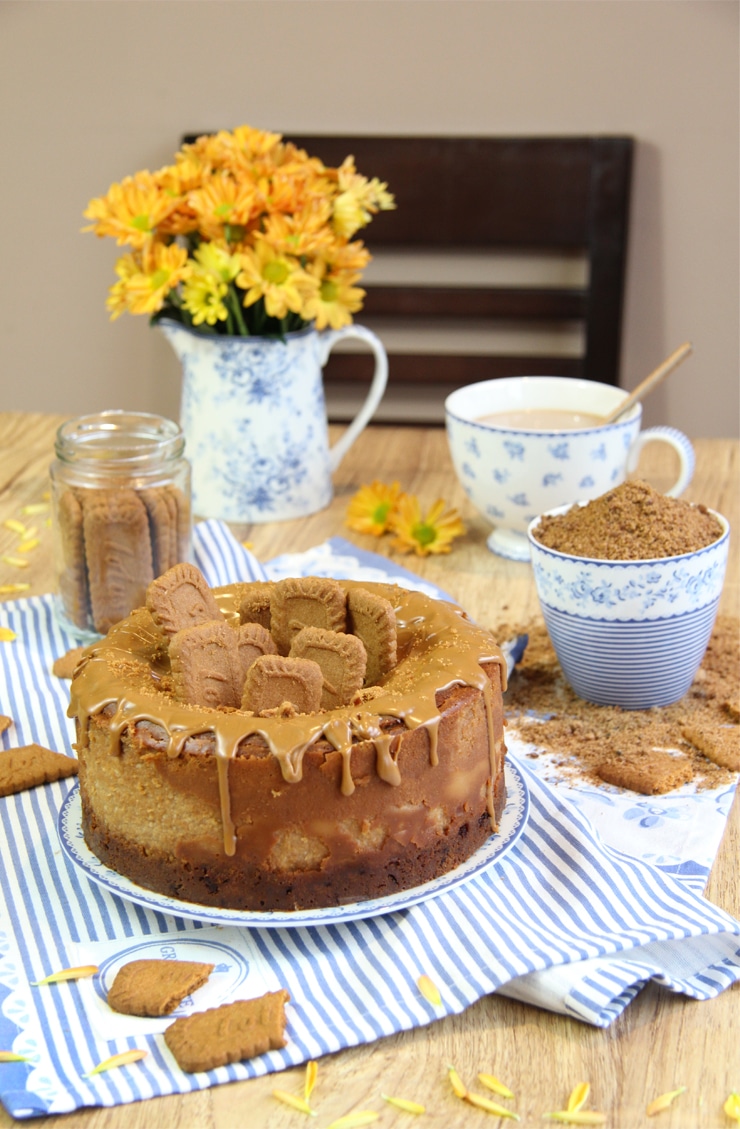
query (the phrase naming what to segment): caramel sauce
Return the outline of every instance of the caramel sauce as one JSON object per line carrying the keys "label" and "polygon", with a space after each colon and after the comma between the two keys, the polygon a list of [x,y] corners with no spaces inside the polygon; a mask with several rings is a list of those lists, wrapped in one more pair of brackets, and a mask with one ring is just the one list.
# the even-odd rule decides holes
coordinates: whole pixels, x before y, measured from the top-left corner
{"label": "caramel sauce", "polygon": [[[100,643],[92,647],[72,682],[69,716],[77,718],[79,747],[87,747],[89,719],[115,703],[115,712],[109,723],[112,755],[119,753],[122,730],[145,721],[164,731],[168,757],[179,757],[191,737],[212,733],[217,758],[224,850],[227,855],[235,854],[236,837],[230,809],[229,764],[243,741],[253,736],[261,736],[279,764],[285,782],[300,783],[305,751],[323,736],[342,756],[342,795],[354,793],[351,765],[353,740],[369,740],[375,746],[377,775],[392,787],[402,782],[397,761],[398,741],[381,729],[381,718],[396,718],[410,730],[424,725],[429,736],[431,766],[438,765],[437,739],[440,717],[435,695],[456,685],[469,685],[482,691],[487,717],[491,770],[487,791],[488,812],[494,818],[492,786],[496,766],[491,683],[480,663],[498,663],[503,689],[507,673],[504,658],[488,632],[474,625],[458,607],[395,586],[344,581],[344,588],[365,587],[385,596],[394,606],[398,633],[398,664],[383,680],[380,693],[363,706],[352,705],[320,713],[283,717],[259,717],[242,710],[213,710],[178,702],[159,686],[167,677],[163,640],[144,608],[114,626]],[[226,618],[234,624],[238,618],[234,594],[226,588],[213,591]]]}

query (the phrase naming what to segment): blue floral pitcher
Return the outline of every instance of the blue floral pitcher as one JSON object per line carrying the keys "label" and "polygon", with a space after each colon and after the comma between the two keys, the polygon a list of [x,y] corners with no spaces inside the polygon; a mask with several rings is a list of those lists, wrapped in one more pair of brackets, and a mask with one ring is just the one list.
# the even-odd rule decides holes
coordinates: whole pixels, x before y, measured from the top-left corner
{"label": "blue floral pitcher", "polygon": [[[375,412],[387,385],[388,365],[385,349],[375,334],[358,324],[320,333],[312,329],[287,334],[284,339],[209,335],[192,330],[173,321],[163,320],[159,324],[182,364],[183,381],[180,423],[186,439],[185,453],[191,463],[193,512],[199,516],[241,523],[285,520],[306,516],[327,506],[333,497],[332,474]],[[375,371],[367,397],[358,414],[333,448],[329,444],[322,371],[334,344],[352,336],[368,344],[375,357]]]}

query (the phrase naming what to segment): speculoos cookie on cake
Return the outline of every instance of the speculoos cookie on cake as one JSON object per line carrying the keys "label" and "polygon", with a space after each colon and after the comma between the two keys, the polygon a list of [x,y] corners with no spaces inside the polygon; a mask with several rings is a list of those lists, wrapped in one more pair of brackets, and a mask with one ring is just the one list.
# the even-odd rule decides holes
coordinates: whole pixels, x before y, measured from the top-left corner
{"label": "speculoos cookie on cake", "polygon": [[502,693],[506,667],[494,639],[454,605],[394,586],[311,577],[210,589],[194,565],[178,564],[149,585],[146,604],[112,627],[104,639],[89,648],[72,681],[70,713],[76,720],[83,827],[86,843],[103,862],[149,890],[203,905],[255,911],[308,909],[345,904],[408,889],[451,870],[471,856],[496,829],[505,803]]}

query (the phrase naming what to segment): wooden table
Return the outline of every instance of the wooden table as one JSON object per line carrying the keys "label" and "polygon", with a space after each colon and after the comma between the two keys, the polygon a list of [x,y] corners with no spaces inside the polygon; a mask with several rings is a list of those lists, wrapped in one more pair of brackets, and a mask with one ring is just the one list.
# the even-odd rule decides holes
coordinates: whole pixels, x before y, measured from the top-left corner
{"label": "wooden table", "polygon": [[[315,1097],[321,1114],[314,1122],[278,1103],[271,1095],[276,1076],[110,1109],[97,1109],[34,1121],[34,1126],[83,1126],[87,1129],[250,1129],[257,1126],[281,1129],[314,1123],[320,1128],[354,1109],[376,1109],[381,1115],[379,1126],[431,1125],[446,1129],[495,1123],[490,1115],[469,1107],[452,1096],[444,1067],[453,1062],[470,1083],[481,1069],[496,1074],[515,1090],[522,1126],[542,1126],[544,1112],[564,1108],[569,1091],[579,1080],[592,1083],[591,1107],[608,1113],[607,1125],[626,1129],[655,1124],[667,1129],[730,1126],[721,1106],[729,1092],[740,1087],[740,986],[711,1001],[698,1004],[650,985],[607,1031],[495,996],[479,1001],[462,1015],[321,1060]],[[460,509],[469,531],[448,557],[422,559],[403,557],[402,563],[442,586],[482,624],[527,620],[539,612],[530,566],[497,558],[486,549],[487,524],[472,511],[454,476],[443,429],[371,428],[364,433],[335,475],[336,498],[326,511],[295,522],[234,528],[263,560],[285,551],[302,551],[338,533],[373,551],[392,555],[387,541],[356,535],[342,525],[348,500],[363,482],[396,480],[429,505],[441,496]],[[8,518],[19,518],[22,505],[39,501],[48,488],[47,467],[53,456],[53,433],[61,418],[37,414],[0,413],[0,556],[12,551],[18,537],[1,524]],[[729,440],[698,440],[696,476],[684,497],[718,508],[739,529],[739,443]],[[736,800],[707,891],[708,899],[740,917],[739,853],[740,806]],[[41,517],[40,546],[29,556],[30,566],[21,572],[0,561],[0,584],[21,580],[31,583],[30,594],[48,592],[52,587],[51,536]],[[658,488],[668,486],[674,471],[662,444],[647,449],[641,470]],[[732,554],[720,610],[736,616],[740,613],[740,568],[736,549]],[[654,1096],[683,1085],[688,1091],[655,1121],[647,1119],[644,1108]],[[391,1109],[380,1097],[381,1092],[415,1098],[428,1107],[423,1119]],[[302,1069],[283,1074],[277,1084],[295,1091],[301,1086]],[[0,1107],[0,1129],[19,1124]]]}

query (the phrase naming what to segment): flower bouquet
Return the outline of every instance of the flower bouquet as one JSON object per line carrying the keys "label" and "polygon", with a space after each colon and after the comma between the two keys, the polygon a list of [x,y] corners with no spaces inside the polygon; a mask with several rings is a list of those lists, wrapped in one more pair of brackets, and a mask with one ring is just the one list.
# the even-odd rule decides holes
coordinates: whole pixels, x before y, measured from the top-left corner
{"label": "flower bouquet", "polygon": [[143,170],[111,186],[106,195],[91,200],[83,216],[92,222],[82,230],[115,238],[118,245],[131,248],[116,263],[117,280],[110,289],[107,305],[113,320],[124,312],[174,320],[209,334],[248,336],[280,336],[312,325],[319,330],[349,325],[366,293],[356,285],[371,257],[362,242],[352,237],[379,211],[396,206],[385,184],[358,174],[351,155],[337,168],[329,168],[277,134],[245,126],[200,137],[175,153],[174,163],[153,173]]}

